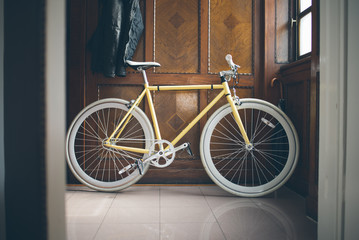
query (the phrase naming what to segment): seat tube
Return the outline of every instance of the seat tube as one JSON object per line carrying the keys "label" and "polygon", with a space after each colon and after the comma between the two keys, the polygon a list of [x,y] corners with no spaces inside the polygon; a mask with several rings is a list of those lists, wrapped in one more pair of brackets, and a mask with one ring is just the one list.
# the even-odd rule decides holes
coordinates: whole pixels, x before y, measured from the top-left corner
{"label": "seat tube", "polygon": [[250,140],[249,142],[248,136],[245,130],[241,119],[234,102],[232,98],[230,90],[227,81],[223,81],[222,83],[223,87],[224,85],[225,95],[231,107],[233,114],[234,117],[238,126],[244,140],[247,146],[251,145]]}
{"label": "seat tube", "polygon": [[[157,141],[158,140],[162,140],[159,128],[158,121],[156,116],[156,112],[155,111],[151,94],[149,89],[148,88],[148,83],[145,83],[144,85],[147,98],[147,100],[151,115],[154,128]],[[147,80],[148,79],[144,80],[147,81]]]}

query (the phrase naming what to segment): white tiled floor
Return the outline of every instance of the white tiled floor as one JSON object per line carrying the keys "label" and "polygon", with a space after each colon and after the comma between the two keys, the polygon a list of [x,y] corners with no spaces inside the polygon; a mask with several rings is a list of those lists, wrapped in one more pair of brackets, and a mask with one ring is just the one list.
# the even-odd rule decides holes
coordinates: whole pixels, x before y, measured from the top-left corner
{"label": "white tiled floor", "polygon": [[316,239],[316,223],[310,220],[305,216],[304,199],[292,192],[284,188],[269,196],[258,198],[240,198],[227,193],[216,186],[134,186],[117,193],[110,193],[96,192],[84,187],[68,187],[66,194],[66,205],[67,233],[68,239],[93,239],[104,240],[111,239],[138,240],[143,239],[150,240],[177,239],[181,240],[190,239],[198,240],[203,239],[231,239],[235,240],[244,239],[277,240],[284,239],[307,240]]}

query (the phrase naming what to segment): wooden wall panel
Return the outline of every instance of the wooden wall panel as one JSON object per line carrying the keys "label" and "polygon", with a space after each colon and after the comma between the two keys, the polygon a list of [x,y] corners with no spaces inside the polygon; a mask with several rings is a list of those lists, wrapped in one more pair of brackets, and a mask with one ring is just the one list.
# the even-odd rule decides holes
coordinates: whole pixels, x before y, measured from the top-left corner
{"label": "wooden wall panel", "polygon": [[[228,66],[224,58],[226,53],[231,51],[236,62],[242,65],[242,72],[250,72],[251,76],[243,76],[238,85],[237,94],[242,97],[253,97],[255,82],[261,74],[254,75],[259,71],[259,44],[260,21],[256,20],[257,27],[251,19],[259,19],[261,2],[257,0],[224,1],[202,0],[140,0],[145,29],[135,52],[133,60],[140,61],[156,61],[161,64],[161,68],[147,70],[149,84],[169,85],[174,84],[220,84],[219,76],[208,72],[208,63],[214,59],[218,63],[213,71],[227,70]],[[99,99],[114,97],[128,100],[135,99],[142,90],[142,75],[127,67],[127,77],[106,78],[101,74],[92,72],[90,68],[91,54],[86,46],[97,26],[100,13],[100,0],[88,0],[81,4],[74,0],[69,0],[69,32],[70,36],[69,49],[69,76],[68,89],[70,89],[68,98],[69,106],[77,106],[70,109],[71,115],[78,113],[82,108]],[[152,93],[163,139],[172,140],[185,126],[191,120],[201,111],[214,96],[215,91],[200,90],[202,91],[174,91],[168,92],[156,91]],[[163,169],[151,167],[147,174],[141,179],[140,183],[212,183],[202,165],[199,154],[199,142],[201,131],[211,113],[208,113],[179,143],[190,142],[194,157],[189,156],[185,151],[177,153],[176,160],[169,166]],[[211,42],[209,33],[216,37],[222,33],[213,31],[218,21],[214,19],[210,22],[211,7],[212,3],[219,7],[223,13],[229,13],[222,22],[230,40],[217,38],[209,53],[208,46]],[[145,101],[141,106],[148,115],[150,113]],[[68,183],[76,183],[70,172]],[[257,58],[251,56],[257,48]],[[217,49],[225,53],[221,55],[216,53]],[[240,54],[232,53],[238,49]],[[222,50],[223,46],[231,48]],[[243,46],[247,46],[247,50],[243,50]],[[245,25],[246,33],[242,30]],[[221,30],[219,24],[217,28]],[[217,12],[219,18],[220,12]]]}
{"label": "wooden wall panel", "polygon": [[297,166],[293,175],[290,179],[287,185],[292,189],[303,196],[308,195],[308,181],[310,162],[309,154],[310,140],[309,128],[310,114],[310,108],[316,106],[311,106],[310,101],[310,60],[306,59],[294,64],[281,68],[281,81],[283,82],[285,95],[284,96],[286,103],[286,113],[293,123],[297,131],[299,139],[300,148],[300,152]]}
{"label": "wooden wall panel", "polygon": [[[199,114],[199,95],[198,91],[166,91],[160,92],[155,91],[153,96],[156,113],[160,117],[158,120],[163,140],[164,139],[171,141]],[[200,140],[199,124],[197,124],[180,140],[179,145],[185,142],[190,142],[193,149],[193,152],[196,158],[199,158],[199,138]],[[180,152],[176,154],[176,158],[189,158],[189,155],[184,152]]]}
{"label": "wooden wall panel", "polygon": [[156,72],[163,73],[198,73],[199,69],[199,16],[199,2],[195,0],[188,1],[176,0],[169,1],[167,0],[155,0],[155,16],[154,53],[154,60],[159,62],[162,64],[161,68],[156,69]]}
{"label": "wooden wall panel", "polygon": [[[123,99],[129,101],[133,99],[136,99],[143,89],[143,87],[142,86],[130,85],[124,85],[104,84],[99,84],[98,87],[98,99],[111,98],[118,98]],[[139,107],[143,109],[145,105],[145,101],[142,101]]]}
{"label": "wooden wall panel", "polygon": [[297,166],[293,175],[289,181],[287,185],[303,196],[307,195],[308,181],[308,165],[307,144],[308,146],[307,137],[307,126],[306,121],[307,113],[308,109],[306,104],[301,104],[308,102],[307,95],[307,85],[306,81],[299,81],[301,82],[287,83],[285,87],[287,96],[286,95],[287,103],[286,112],[293,122],[296,128],[298,134],[300,147],[300,152],[298,161]]}
{"label": "wooden wall panel", "polygon": [[252,0],[230,0],[226,1],[218,0],[210,0],[209,19],[210,30],[209,35],[209,72],[216,73],[224,69],[228,69],[228,64],[224,61],[224,57],[229,53],[233,56],[234,61],[241,66],[240,73],[253,73],[253,16],[254,12]]}

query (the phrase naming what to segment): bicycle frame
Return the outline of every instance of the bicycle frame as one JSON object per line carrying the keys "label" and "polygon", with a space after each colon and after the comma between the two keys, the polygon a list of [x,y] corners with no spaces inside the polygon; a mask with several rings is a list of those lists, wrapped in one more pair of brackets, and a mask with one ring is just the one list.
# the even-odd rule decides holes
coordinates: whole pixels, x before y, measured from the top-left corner
{"label": "bicycle frame", "polygon": [[219,100],[222,96],[226,96],[226,98],[232,109],[233,114],[244,140],[247,146],[251,146],[251,144],[246,133],[234,102],[232,98],[228,83],[226,80],[222,80],[222,84],[200,85],[189,85],[153,86],[149,86],[146,75],[145,70],[140,70],[142,71],[145,83],[144,84],[144,89],[132,105],[127,113],[122,119],[113,132],[109,138],[105,141],[104,146],[111,148],[139,153],[149,153],[149,149],[138,148],[122,146],[111,144],[111,140],[119,138],[120,135],[133,115],[131,114],[135,107],[137,107],[146,95],[154,128],[155,134],[157,140],[162,140],[160,131],[150,91],[165,91],[188,90],[203,90],[216,89],[223,90],[198,114],[181,132],[171,143],[173,146],[177,144],[184,135],[207,113]]}

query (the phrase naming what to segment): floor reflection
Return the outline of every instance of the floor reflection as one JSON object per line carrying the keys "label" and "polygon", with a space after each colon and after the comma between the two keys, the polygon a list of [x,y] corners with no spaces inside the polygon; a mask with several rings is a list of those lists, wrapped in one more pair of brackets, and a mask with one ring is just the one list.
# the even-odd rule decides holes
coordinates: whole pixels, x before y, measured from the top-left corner
{"label": "floor reflection", "polygon": [[203,239],[232,239],[236,240],[243,239],[258,239],[262,240],[271,239],[280,239],[307,240],[316,239],[316,223],[308,219],[305,215],[304,199],[292,192],[284,188],[269,196],[258,198],[240,198],[227,193],[216,186],[135,186],[119,193],[104,193],[94,192],[82,187],[69,188],[66,195],[68,231],[68,239],[181,239],[192,239],[196,240]]}
{"label": "floor reflection", "polygon": [[[242,202],[234,200],[228,202],[214,207],[213,212],[223,231],[227,239],[297,239],[296,235],[296,231],[290,218],[282,211],[274,205],[266,203],[262,203],[260,207],[256,204],[252,202]],[[203,232],[208,232],[208,229],[204,229]]]}

